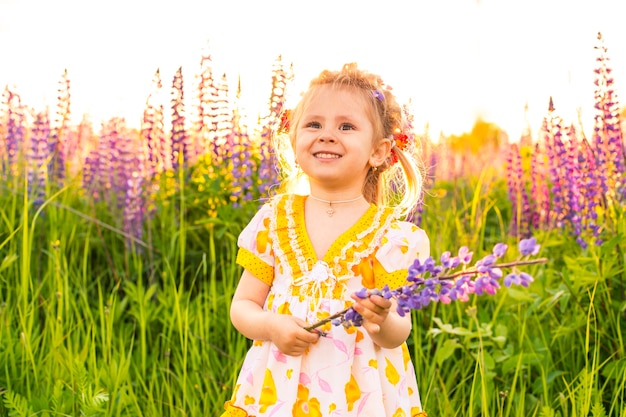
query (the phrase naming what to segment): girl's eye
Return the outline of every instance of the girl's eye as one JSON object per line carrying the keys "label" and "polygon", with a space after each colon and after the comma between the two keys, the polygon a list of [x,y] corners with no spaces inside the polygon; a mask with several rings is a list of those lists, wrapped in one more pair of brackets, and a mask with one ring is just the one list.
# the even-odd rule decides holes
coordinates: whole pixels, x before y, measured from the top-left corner
{"label": "girl's eye", "polygon": [[354,125],[347,123],[343,123],[345,124],[341,124],[341,127],[340,125],[339,130],[352,130],[354,129]]}
{"label": "girl's eye", "polygon": [[316,129],[321,128],[321,124],[318,122],[310,122],[306,124],[306,127],[310,128],[314,128]]}

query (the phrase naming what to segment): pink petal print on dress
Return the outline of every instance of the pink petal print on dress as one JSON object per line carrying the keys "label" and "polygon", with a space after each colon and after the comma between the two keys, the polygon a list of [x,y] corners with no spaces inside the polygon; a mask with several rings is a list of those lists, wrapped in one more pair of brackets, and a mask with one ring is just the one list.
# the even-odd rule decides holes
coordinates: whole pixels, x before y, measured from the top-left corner
{"label": "pink petal print on dress", "polygon": [[308,387],[311,382],[311,380],[307,373],[300,373],[299,378],[299,383],[303,385]]}
{"label": "pink petal print on dress", "polygon": [[272,352],[274,357],[277,362],[281,363],[285,363],[287,362],[286,355],[285,355],[277,349],[273,349]]}
{"label": "pink petal print on dress", "polygon": [[344,344],[341,340],[333,339],[333,342],[336,347],[341,351],[347,354],[347,349],[345,343]]}
{"label": "pink petal print on dress", "polygon": [[367,402],[368,396],[369,398],[370,393],[364,393],[362,396],[360,403],[358,407],[357,416],[361,414]]}
{"label": "pink petal print on dress", "polygon": [[319,385],[321,389],[325,392],[332,392],[332,389],[330,385],[327,381],[323,379],[319,379]]}

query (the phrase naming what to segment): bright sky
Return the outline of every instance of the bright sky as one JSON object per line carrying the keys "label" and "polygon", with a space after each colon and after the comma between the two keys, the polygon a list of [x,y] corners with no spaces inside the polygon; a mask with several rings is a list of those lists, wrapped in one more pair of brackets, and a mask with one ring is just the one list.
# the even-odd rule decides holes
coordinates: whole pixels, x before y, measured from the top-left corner
{"label": "bright sky", "polygon": [[478,115],[504,128],[512,139],[519,138],[525,123],[525,105],[534,134],[539,129],[542,118],[546,115],[549,97],[553,96],[557,112],[568,122],[575,121],[580,108],[585,131],[593,127],[593,73],[597,32],[603,32],[614,72],[618,97],[624,105],[626,82],[626,22],[622,15],[623,0],[382,0],[318,0],[309,2],[288,0],[0,0],[0,89],[8,85],[20,94],[24,103],[38,110],[55,105],[58,82],[67,68],[71,82],[73,119],[77,121],[87,112],[95,124],[115,116],[124,116],[130,126],[138,126],[154,73],[159,68],[168,93],[174,73],[182,65],[188,96],[194,75],[198,73],[202,53],[208,46],[216,75],[226,74],[233,95],[240,76],[246,111],[253,116],[265,110],[269,98],[272,66],[279,54],[287,64],[293,63],[295,76],[292,92],[295,96],[324,68],[339,69],[343,63],[356,61],[363,68],[380,74],[402,101],[412,100],[417,131],[429,124],[432,137],[469,131]]}

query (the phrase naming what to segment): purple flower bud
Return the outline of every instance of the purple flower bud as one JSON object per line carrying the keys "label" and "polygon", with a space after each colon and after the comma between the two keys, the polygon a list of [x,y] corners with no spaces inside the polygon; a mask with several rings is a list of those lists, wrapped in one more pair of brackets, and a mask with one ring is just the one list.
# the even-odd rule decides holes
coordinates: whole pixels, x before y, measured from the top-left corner
{"label": "purple flower bud", "polygon": [[434,259],[432,257],[428,257],[430,258],[427,258],[423,265],[425,269],[425,271],[428,271],[432,273],[436,266]]}
{"label": "purple flower bud", "polygon": [[389,299],[393,297],[393,293],[390,289],[388,285],[385,285],[383,288],[382,293],[382,297],[386,299]]}
{"label": "purple flower bud", "polygon": [[358,298],[363,299],[367,298],[368,297],[367,293],[367,289],[365,288],[361,288],[360,290],[355,292],[355,294]]}
{"label": "purple flower bud", "polygon": [[458,256],[460,260],[460,262],[466,265],[470,263],[472,259],[473,253],[474,252],[469,251],[468,247],[464,246],[459,249]]}
{"label": "purple flower bud", "polygon": [[540,246],[536,242],[536,238],[532,237],[533,238],[523,239],[519,242],[518,246],[520,253],[524,256],[531,255],[535,255],[539,252]]}
{"label": "purple flower bud", "polygon": [[451,253],[448,251],[444,251],[446,252],[443,252],[440,258],[440,261],[443,266],[447,268],[449,268],[451,257]]}
{"label": "purple flower bud", "polygon": [[496,280],[501,279],[503,275],[503,271],[499,268],[491,268],[488,273],[491,278]]}
{"label": "purple flower bud", "polygon": [[451,290],[445,288],[441,290],[439,296],[439,301],[443,303],[444,304],[449,304],[452,300],[451,294]]}
{"label": "purple flower bud", "polygon": [[527,287],[534,281],[534,278],[532,276],[525,272],[521,272],[519,276],[520,281],[520,285]]}
{"label": "purple flower bud", "polygon": [[509,287],[512,285],[520,285],[521,281],[518,275],[514,273],[510,273],[504,278],[503,282],[505,286],[505,287]]}
{"label": "purple flower bud", "polygon": [[484,292],[490,295],[494,295],[500,287],[499,283],[495,280],[486,275],[483,275],[478,277],[475,281],[475,293],[478,295],[482,295]]}
{"label": "purple flower bud", "polygon": [[408,275],[407,280],[411,282],[412,281],[419,277],[424,271],[424,267],[418,258],[416,258],[413,263],[408,269]]}
{"label": "purple flower bud", "polygon": [[488,267],[493,265],[497,259],[495,255],[491,254],[490,254],[486,256],[481,260],[477,262],[477,265]]}
{"label": "purple flower bud", "polygon": [[448,267],[451,269],[457,268],[460,265],[461,261],[459,257],[457,256],[455,256],[450,259]]}
{"label": "purple flower bud", "polygon": [[384,95],[381,91],[377,90],[373,90],[372,92],[372,96],[376,99],[382,102],[383,100],[384,102]]}
{"label": "purple flower bud", "polygon": [[509,246],[503,243],[498,243],[494,246],[493,250],[493,254],[498,258],[502,257],[506,252]]}

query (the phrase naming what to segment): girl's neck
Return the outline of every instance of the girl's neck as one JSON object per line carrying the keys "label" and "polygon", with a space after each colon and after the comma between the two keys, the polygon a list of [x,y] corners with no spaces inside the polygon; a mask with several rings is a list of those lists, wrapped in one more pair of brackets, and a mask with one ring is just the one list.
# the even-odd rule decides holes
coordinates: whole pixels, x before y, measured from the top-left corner
{"label": "girl's neck", "polygon": [[327,217],[333,217],[339,205],[343,207],[355,205],[360,204],[365,201],[363,195],[361,194],[355,197],[344,199],[331,199],[321,198],[317,196],[312,192],[309,197],[316,202],[322,204],[327,205],[326,211]]}

